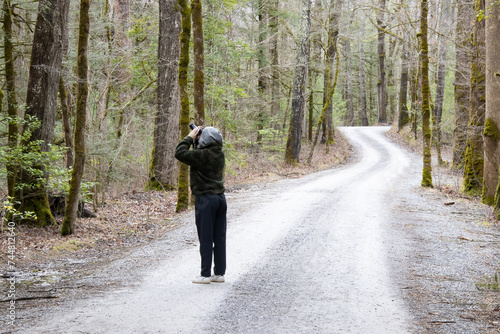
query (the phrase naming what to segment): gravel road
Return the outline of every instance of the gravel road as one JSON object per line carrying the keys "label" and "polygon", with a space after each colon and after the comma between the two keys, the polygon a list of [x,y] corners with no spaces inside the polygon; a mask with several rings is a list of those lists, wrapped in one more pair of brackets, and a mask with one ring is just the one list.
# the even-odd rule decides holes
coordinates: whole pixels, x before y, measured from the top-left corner
{"label": "gravel road", "polygon": [[[24,333],[396,333],[496,333],[498,320],[478,316],[480,306],[499,294],[480,292],[475,285],[484,275],[493,274],[498,262],[498,236],[498,228],[477,224],[487,213],[483,207],[475,208],[475,215],[464,214],[471,204],[459,202],[453,206],[443,206],[444,196],[419,189],[421,161],[392,143],[384,136],[387,127],[340,129],[357,151],[357,160],[344,166],[298,179],[285,180],[262,186],[249,187],[228,193],[228,266],[225,284],[194,285],[190,281],[199,273],[199,259],[192,212],[179,217],[180,227],[161,240],[133,252],[128,258],[116,261],[98,275],[87,279],[102,281],[119,273],[121,284],[99,294],[90,294],[65,305],[53,308],[34,324],[19,330]],[[480,239],[485,247],[469,241]]]}

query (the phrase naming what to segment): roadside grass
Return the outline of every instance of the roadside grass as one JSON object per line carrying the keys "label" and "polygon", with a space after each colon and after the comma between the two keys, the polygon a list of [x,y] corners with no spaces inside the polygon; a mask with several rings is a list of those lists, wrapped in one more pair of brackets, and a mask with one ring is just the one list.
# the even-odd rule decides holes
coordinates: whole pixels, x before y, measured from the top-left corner
{"label": "roadside grass", "polygon": [[496,291],[500,292],[499,271],[496,271],[493,277],[487,276],[484,277],[480,282],[476,283],[476,287],[480,290],[489,290]]}

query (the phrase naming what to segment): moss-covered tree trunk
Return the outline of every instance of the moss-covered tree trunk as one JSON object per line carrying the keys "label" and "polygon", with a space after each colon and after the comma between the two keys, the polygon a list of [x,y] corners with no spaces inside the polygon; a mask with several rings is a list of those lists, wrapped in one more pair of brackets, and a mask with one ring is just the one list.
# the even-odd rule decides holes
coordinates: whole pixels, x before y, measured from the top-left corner
{"label": "moss-covered tree trunk", "polygon": [[[14,148],[18,142],[18,131],[17,120],[18,116],[15,79],[16,77],[13,52],[14,48],[12,41],[13,31],[13,9],[10,0],[5,0],[3,6],[4,48],[5,74],[5,92],[7,96],[7,112],[10,119],[8,123],[8,143],[9,147]],[[8,195],[12,198],[14,195],[14,191],[16,170],[16,166],[13,164],[7,164],[7,175]],[[3,103],[3,98],[0,102]]]}
{"label": "moss-covered tree trunk", "polygon": [[202,4],[201,0],[192,0],[191,6],[192,14],[193,41],[194,79],[193,86],[195,117],[195,124],[199,126],[205,126],[205,112],[204,89],[204,46],[203,27]]}
{"label": "moss-covered tree trunk", "polygon": [[[69,0],[41,0],[39,4],[32,49],[27,92],[26,107],[26,116],[35,118],[40,121],[40,126],[32,131],[28,139],[22,145],[26,147],[35,142],[40,142],[40,151],[48,152],[53,140],[57,102],[57,96],[59,85],[62,61],[62,47],[63,25],[67,23],[67,11],[69,4]],[[15,200],[20,204],[18,210],[34,212],[37,218],[33,223],[39,226],[46,226],[55,222],[50,209],[45,185],[46,181],[45,169],[41,163],[38,163],[30,169],[19,170],[17,174],[19,178],[16,182]]]}
{"label": "moss-covered tree trunk", "polygon": [[485,150],[484,180],[483,195],[483,202],[487,204],[492,204],[496,192],[497,196],[496,200],[497,216],[499,206],[498,173],[500,165],[500,83],[500,42],[499,38],[500,34],[500,5],[498,1],[488,0],[485,8],[491,8],[491,13],[487,13],[486,26],[486,119],[484,132]]}
{"label": "moss-covered tree trunk", "polygon": [[325,55],[326,59],[325,62],[326,66],[324,74],[324,83],[323,104],[328,106],[326,111],[325,118],[323,122],[323,132],[322,143],[330,144],[334,142],[333,110],[333,105],[327,103],[328,99],[328,91],[327,87],[330,87],[332,82],[334,81],[335,73],[333,69],[335,65],[335,60],[337,48],[337,43],[339,32],[339,26],[344,0],[337,0],[335,3],[332,1],[329,9],[327,47]]}
{"label": "moss-covered tree trunk", "polygon": [[461,18],[457,21],[455,33],[456,57],[454,91],[455,106],[454,110],[455,126],[453,133],[453,157],[452,166],[455,168],[462,168],[464,164],[467,136],[467,128],[469,115],[470,97],[471,43],[470,23],[473,19],[473,6],[468,2],[459,2],[457,4],[457,17]]}
{"label": "moss-covered tree trunk", "polygon": [[[181,104],[179,126],[180,124],[181,137],[185,137],[189,132],[190,109],[188,89],[188,77],[189,55],[189,48],[191,32],[191,10],[187,0],[179,0],[181,15],[180,53],[179,68],[179,78],[180,98]],[[189,205],[189,166],[181,162],[180,167],[178,181],[178,196],[176,208],[176,213],[187,209]]]}
{"label": "moss-covered tree trunk", "polygon": [[87,58],[90,23],[89,12],[90,0],[81,0],[80,5],[79,35],[77,53],[77,76],[78,80],[77,89],[76,115],[74,141],[75,154],[69,193],[66,203],[65,213],[61,231],[61,235],[68,235],[74,233],[77,215],[81,184],[84,171],[85,161],[85,134],[87,109],[88,87],[88,58]]}
{"label": "moss-covered tree trunk", "polygon": [[302,131],[306,102],[306,88],[309,57],[309,44],[311,17],[311,0],[301,0],[300,35],[297,51],[295,72],[293,85],[292,112],[288,137],[285,155],[285,162],[290,165],[298,163],[301,149]]}
{"label": "moss-covered tree trunk", "polygon": [[154,141],[148,181],[146,188],[150,190],[173,190],[177,188],[179,164],[174,155],[176,146],[179,140],[180,133],[179,126],[180,105],[179,80],[180,31],[181,15],[177,0],[160,0],[159,5],[159,25],[158,58],[157,99],[157,108],[155,119]]}
{"label": "moss-covered tree trunk", "polygon": [[378,120],[379,123],[387,123],[387,98],[386,83],[385,60],[385,41],[384,20],[384,16],[386,4],[386,0],[379,0],[379,6],[377,15],[378,35],[378,71],[377,94],[377,98]]}
{"label": "moss-covered tree trunk", "polygon": [[336,66],[335,70],[334,81],[329,86],[325,88],[328,92],[327,99],[324,104],[320,115],[318,120],[316,134],[310,150],[307,162],[310,165],[312,161],[313,155],[318,141],[320,130],[322,123],[326,120],[327,111],[329,107],[332,102],[333,96],[335,92],[338,80],[339,68],[339,58],[337,58]]}
{"label": "moss-covered tree trunk", "polygon": [[421,42],[421,76],[422,80],[421,84],[422,98],[422,123],[423,145],[423,168],[421,185],[424,187],[433,187],[432,176],[431,138],[430,117],[430,96],[429,73],[428,37],[428,0],[421,0],[421,30],[420,34]]}
{"label": "moss-covered tree trunk", "polygon": [[[471,196],[478,196],[482,194],[484,159],[484,145],[482,133],[484,127],[485,105],[485,24],[485,20],[475,20],[472,39],[473,45],[473,52],[470,83],[470,103],[465,158],[463,188],[464,193]],[[485,11],[485,0],[476,0],[475,7],[475,12]],[[494,196],[492,196],[490,203],[491,205]],[[492,189],[496,190],[496,186]]]}

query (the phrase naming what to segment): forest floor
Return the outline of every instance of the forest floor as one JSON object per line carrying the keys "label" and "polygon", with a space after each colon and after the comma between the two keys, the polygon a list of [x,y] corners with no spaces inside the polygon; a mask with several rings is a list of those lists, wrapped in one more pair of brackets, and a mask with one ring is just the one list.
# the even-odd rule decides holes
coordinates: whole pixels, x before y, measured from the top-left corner
{"label": "forest floor", "polygon": [[[126,257],[132,250],[159,239],[178,226],[175,210],[176,192],[145,192],[139,189],[126,192],[109,199],[104,207],[97,212],[98,218],[79,219],[74,236],[61,237],[59,233],[60,225],[44,229],[17,226],[16,265],[16,279],[19,284],[16,292],[19,308],[23,310],[19,315],[18,322],[31,321],[35,316],[30,314],[29,309],[41,309],[46,305],[63,302],[67,297],[103,291],[118,282],[109,281],[101,282],[97,279],[91,284],[75,285],[74,282],[82,281],[83,277],[92,278],[101,267],[115,260]],[[280,161],[281,153],[268,153],[264,152],[249,154],[244,164],[232,168],[226,176],[227,192],[239,192],[274,181],[286,178],[299,178],[305,175],[345,163],[351,158],[352,151],[345,139],[338,133],[336,140],[337,145],[332,146],[328,155],[324,151],[324,146],[319,146],[315,152],[313,167],[304,165],[293,167],[284,167]],[[435,168],[434,177],[436,187],[439,195],[449,199],[450,203],[458,199],[469,203],[468,210],[477,210],[478,215],[485,215],[485,208],[481,207],[477,199],[467,198],[460,195],[460,175],[446,168]],[[390,131],[389,138],[413,152],[419,151],[420,140],[415,141],[409,133]],[[498,325],[500,306],[500,302],[492,300],[489,306],[481,309],[480,317]],[[8,277],[6,268],[7,256],[3,251],[0,255],[0,276]],[[7,237],[0,239],[0,249],[7,249]],[[5,291],[8,283],[6,279],[0,281],[0,290]],[[485,217],[494,227],[496,223],[492,217]],[[304,156],[310,152],[307,146],[302,149]],[[0,305],[8,300],[3,295],[0,299]],[[494,298],[499,294],[488,294],[489,298]],[[186,242],[196,243],[196,240],[186,240]],[[479,300],[476,304],[485,303]]]}

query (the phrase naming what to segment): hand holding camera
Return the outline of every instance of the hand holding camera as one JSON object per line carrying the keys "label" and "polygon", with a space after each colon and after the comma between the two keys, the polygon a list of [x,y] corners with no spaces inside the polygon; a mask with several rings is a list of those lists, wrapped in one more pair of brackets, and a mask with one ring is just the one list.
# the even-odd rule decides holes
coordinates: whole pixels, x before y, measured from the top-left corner
{"label": "hand holding camera", "polygon": [[199,126],[197,126],[193,123],[189,124],[189,126],[192,131],[187,135],[194,139],[194,147],[196,148],[198,145],[199,137],[200,137],[203,130],[203,127]]}
{"label": "hand holding camera", "polygon": [[194,139],[202,133],[203,129],[204,128],[200,127],[197,126],[193,123],[192,122],[189,126],[192,131],[188,135]]}

